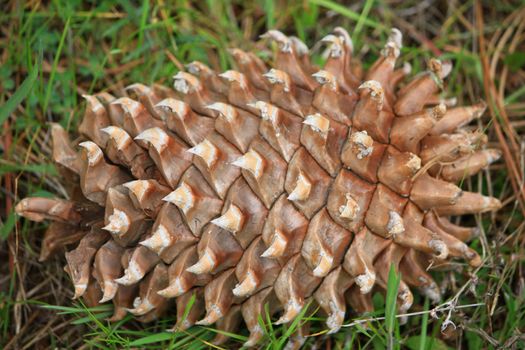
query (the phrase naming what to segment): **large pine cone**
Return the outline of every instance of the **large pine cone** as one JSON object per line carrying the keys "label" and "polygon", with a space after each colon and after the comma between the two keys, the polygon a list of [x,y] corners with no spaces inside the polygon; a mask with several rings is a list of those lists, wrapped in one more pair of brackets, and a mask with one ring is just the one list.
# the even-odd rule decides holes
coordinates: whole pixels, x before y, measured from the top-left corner
{"label": "large pine cone", "polygon": [[[361,66],[352,59],[352,42],[345,29],[337,28],[322,41],[329,45],[327,64],[321,71],[310,62],[307,47],[297,39],[273,30],[264,35],[278,45],[272,70],[254,54],[232,49],[238,69],[218,74],[197,61],[175,76],[175,91],[162,87],[133,84],[126,90],[137,99],[125,97],[116,98],[107,93],[85,96],[88,105],[78,132],[87,140],[80,143],[80,154],[72,147],[62,127],[53,125],[53,156],[71,191],[71,199],[26,198],[17,205],[18,213],[32,220],[53,219],[43,239],[42,260],[65,245],[79,242],[75,249],[66,253],[67,269],[75,287],[75,299],[82,296],[89,305],[112,301],[116,309],[112,320],[120,320],[128,311],[144,322],[160,317],[175,301],[179,328],[212,324],[231,333],[243,318],[251,334],[247,345],[254,345],[263,335],[257,319],[268,303],[271,313],[281,313],[277,323],[291,322],[309,301],[315,301],[326,314],[329,331],[336,332],[344,321],[347,302],[358,312],[371,311],[371,291],[385,288],[391,264],[402,273],[398,301],[400,313],[409,309],[413,300],[411,286],[437,302],[441,291],[426,270],[430,262],[460,258],[477,267],[481,262],[479,255],[465,244],[477,230],[453,225],[446,217],[497,210],[502,204],[496,199],[460,190],[454,183],[477,172],[499,157],[499,151],[484,148],[485,135],[462,127],[483,113],[484,105],[450,108],[438,97],[444,79],[450,71],[450,64],[430,59],[427,72],[418,75],[400,89],[396,87],[410,71],[409,66],[394,70],[401,45],[401,33],[394,29],[378,61],[362,76]],[[197,297],[186,318],[182,319],[191,296]],[[215,342],[226,340],[222,334]]]}

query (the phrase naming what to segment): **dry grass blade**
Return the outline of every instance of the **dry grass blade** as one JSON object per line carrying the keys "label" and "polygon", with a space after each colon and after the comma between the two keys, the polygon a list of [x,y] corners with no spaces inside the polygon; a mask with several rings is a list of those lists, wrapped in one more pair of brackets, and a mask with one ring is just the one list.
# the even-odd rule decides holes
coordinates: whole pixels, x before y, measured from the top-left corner
{"label": "dry grass blade", "polygon": [[[480,57],[483,69],[483,84],[488,103],[488,105],[500,146],[502,149],[506,164],[511,173],[510,178],[514,191],[519,194],[518,200],[520,204],[522,212],[525,217],[525,183],[522,169],[520,166],[520,157],[521,151],[516,138],[516,133],[512,125],[509,120],[502,97],[499,93],[495,85],[495,73],[490,69],[489,62],[489,58],[487,52],[487,46],[484,35],[484,28],[483,11],[479,1],[476,6],[476,15],[480,53]],[[521,18],[525,12],[525,8],[513,14],[517,18]]]}

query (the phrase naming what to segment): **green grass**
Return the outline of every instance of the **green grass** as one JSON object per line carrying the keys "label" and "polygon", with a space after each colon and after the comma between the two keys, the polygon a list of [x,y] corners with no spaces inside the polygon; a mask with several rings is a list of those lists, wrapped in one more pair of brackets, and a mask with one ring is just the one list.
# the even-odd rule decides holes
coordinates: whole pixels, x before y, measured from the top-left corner
{"label": "green grass", "polygon": [[[155,324],[140,325],[130,317],[113,324],[104,320],[111,311],[106,305],[91,309],[69,299],[70,284],[62,269],[63,263],[58,257],[45,264],[38,263],[39,243],[45,224],[17,220],[11,208],[23,196],[65,193],[50,158],[48,123],[54,121],[71,130],[76,129],[83,112],[82,94],[106,89],[116,95],[130,82],[170,84],[172,76],[188,62],[199,59],[220,71],[231,67],[233,63],[226,50],[232,47],[253,50],[263,47],[257,36],[271,27],[299,37],[314,49],[314,61],[323,64],[322,50],[313,45],[336,25],[346,27],[353,38],[357,56],[367,68],[375,61],[391,26],[399,27],[405,35],[401,61],[411,62],[414,74],[424,69],[426,59],[434,56],[434,47],[442,52],[442,57],[454,61],[454,69],[447,82],[446,97],[457,96],[461,105],[487,98],[483,85],[485,75],[478,49],[474,2],[435,6],[419,1],[398,2],[395,6],[385,1],[369,0],[350,6],[328,0],[297,0],[284,3],[266,0],[234,1],[113,1],[105,0],[86,4],[79,0],[56,0],[43,3],[14,1],[4,4],[0,17],[0,158],[0,347],[21,348],[45,347],[109,349],[190,349],[213,348],[210,342],[216,331],[205,327],[196,327],[184,332],[165,332],[176,322],[170,315]],[[259,319],[266,336],[260,348],[276,350],[283,348],[290,336],[305,322],[313,323],[305,346],[336,349],[391,349],[525,348],[525,341],[521,333],[525,328],[524,258],[523,219],[519,206],[511,205],[515,199],[505,167],[501,164],[463,183],[464,188],[493,194],[511,202],[499,214],[464,218],[463,224],[481,227],[483,233],[470,245],[484,254],[485,264],[475,271],[459,263],[455,272],[434,272],[435,279],[447,286],[445,296],[454,304],[429,305],[428,300],[415,293],[414,307],[404,325],[396,311],[396,299],[400,276],[390,271],[387,296],[377,293],[373,298],[376,311],[369,315],[356,316],[337,334],[327,337],[322,316],[314,315],[314,305],[303,310],[300,317],[288,326],[275,326],[268,315]],[[525,111],[523,36],[511,16],[525,9],[518,1],[501,3],[496,9],[488,3],[484,8],[484,26],[482,31],[490,45],[487,52],[496,60],[496,81],[517,136],[522,136],[524,128],[520,119]],[[491,144],[498,145],[493,122],[487,113],[478,126],[486,129]],[[514,51],[510,39],[503,41],[498,35],[502,22],[511,32],[509,37],[520,43]],[[226,347],[238,347],[246,340],[247,330],[240,330]],[[508,67],[510,74],[502,74],[503,67]],[[264,51],[261,58],[272,59]],[[444,321],[450,326],[442,331]],[[501,52],[495,49],[502,42]]]}

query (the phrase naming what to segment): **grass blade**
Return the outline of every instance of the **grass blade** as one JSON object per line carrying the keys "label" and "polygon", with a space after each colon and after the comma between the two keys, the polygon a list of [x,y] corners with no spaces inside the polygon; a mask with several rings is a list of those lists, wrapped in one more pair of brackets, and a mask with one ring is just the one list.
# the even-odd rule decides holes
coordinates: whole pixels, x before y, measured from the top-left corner
{"label": "grass blade", "polygon": [[367,0],[364,5],[361,13],[357,21],[357,23],[354,29],[353,33],[353,37],[357,37],[361,32],[364,24],[364,21],[368,19],[368,15],[374,3],[374,0]]}
{"label": "grass blade", "polygon": [[135,340],[129,343],[130,346],[140,346],[148,344],[156,343],[170,340],[174,337],[174,333],[164,332],[160,332],[162,333],[157,333],[141,338]]}
{"label": "grass blade", "polygon": [[[420,337],[419,350],[425,350],[426,348],[426,341],[428,325],[429,314],[428,313],[424,313],[422,317],[421,335]],[[424,310],[427,311],[429,307],[429,299],[425,297]]]}
{"label": "grass blade", "polygon": [[138,39],[138,47],[142,46],[144,38],[144,33],[147,23],[149,12],[149,1],[145,0],[143,0],[143,5],[141,11],[140,25]]}
{"label": "grass blade", "polygon": [[385,316],[386,328],[388,336],[388,349],[394,349],[394,335],[396,320],[396,314],[398,290],[400,282],[400,278],[396,273],[394,265],[391,265],[388,278],[387,289],[386,301],[385,312]]}
{"label": "grass blade", "polygon": [[4,123],[7,118],[11,115],[19,104],[27,97],[31,90],[38,76],[39,72],[40,64],[42,56],[42,49],[40,49],[39,58],[38,62],[34,65],[32,70],[20,86],[4,105],[0,107],[0,125]]}
{"label": "grass blade", "polygon": [[49,102],[51,95],[52,87],[55,75],[57,70],[58,64],[60,57],[64,44],[67,32],[68,32],[71,19],[71,17],[68,17],[63,30],[59,43],[54,59],[47,87],[43,105],[43,112],[46,113]]}
{"label": "grass blade", "polygon": [[265,0],[264,3],[264,7],[266,15],[266,25],[267,29],[272,29],[275,25],[275,5],[273,0]]}
{"label": "grass blade", "polygon": [[315,4],[326,8],[336,12],[344,16],[356,21],[360,21],[361,19],[362,24],[375,29],[380,29],[385,30],[386,28],[384,25],[368,18],[363,17],[359,14],[353,11],[348,8],[333,1],[327,0],[309,0],[310,4]]}

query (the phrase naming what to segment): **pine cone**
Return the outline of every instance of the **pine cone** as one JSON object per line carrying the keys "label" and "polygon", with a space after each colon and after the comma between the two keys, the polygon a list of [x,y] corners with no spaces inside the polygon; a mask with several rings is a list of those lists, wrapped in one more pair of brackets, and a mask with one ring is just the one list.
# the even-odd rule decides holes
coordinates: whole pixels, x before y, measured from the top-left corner
{"label": "pine cone", "polygon": [[[271,70],[254,54],[231,49],[238,68],[219,74],[197,61],[175,76],[174,91],[165,87],[134,84],[127,88],[130,97],[115,98],[106,92],[86,97],[86,112],[78,131],[82,137],[79,153],[71,144],[65,131],[58,124],[52,126],[53,158],[70,187],[71,199],[26,198],[17,205],[17,213],[34,221],[53,220],[43,237],[42,260],[74,242],[78,246],[66,253],[67,269],[75,288],[75,298],[83,297],[88,306],[111,301],[116,306],[112,320],[121,320],[128,311],[144,322],[156,319],[175,304],[178,321],[175,328],[214,324],[218,328],[232,333],[243,318],[251,334],[246,345],[254,346],[263,335],[257,320],[268,304],[270,313],[279,313],[278,324],[292,321],[309,301],[317,303],[325,314],[330,332],[336,332],[344,321],[348,303],[357,312],[372,311],[371,291],[385,289],[391,264],[401,273],[398,302],[400,313],[412,307],[414,287],[437,303],[441,291],[425,269],[432,262],[461,258],[473,266],[481,265],[481,257],[464,243],[473,237],[477,229],[455,226],[446,217],[497,210],[502,205],[497,199],[463,191],[454,184],[500,158],[497,150],[483,148],[486,136],[463,127],[484,112],[485,104],[450,108],[438,95],[451,64],[431,59],[427,70],[399,89],[398,85],[410,72],[410,65],[394,69],[401,46],[401,33],[394,29],[377,62],[362,76],[361,66],[352,57],[352,42],[345,29],[337,28],[322,41],[328,45],[327,63],[321,70],[310,62],[307,46],[297,39],[273,30],[264,35],[279,47]],[[195,303],[184,319],[186,305],[195,294]],[[215,340],[216,344],[227,340],[220,334]],[[292,344],[301,345],[301,333]]]}

